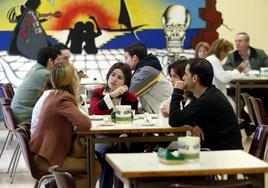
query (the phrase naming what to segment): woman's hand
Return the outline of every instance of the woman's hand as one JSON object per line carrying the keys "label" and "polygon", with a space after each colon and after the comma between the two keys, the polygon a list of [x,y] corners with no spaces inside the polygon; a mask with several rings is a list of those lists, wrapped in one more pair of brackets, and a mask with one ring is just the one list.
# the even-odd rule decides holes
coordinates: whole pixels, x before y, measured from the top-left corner
{"label": "woman's hand", "polygon": [[115,90],[109,93],[110,95],[110,97],[115,98],[123,94],[128,91],[128,86],[124,85],[125,86],[121,86],[119,87]]}

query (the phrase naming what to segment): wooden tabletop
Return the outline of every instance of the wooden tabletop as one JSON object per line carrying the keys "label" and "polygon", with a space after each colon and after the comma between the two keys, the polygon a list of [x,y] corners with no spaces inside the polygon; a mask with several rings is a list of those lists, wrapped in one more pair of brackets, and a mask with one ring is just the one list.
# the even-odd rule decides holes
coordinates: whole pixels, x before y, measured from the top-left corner
{"label": "wooden tabletop", "polygon": [[258,77],[254,78],[250,77],[245,77],[247,78],[235,79],[234,79],[230,82],[234,84],[239,83],[250,83],[248,82],[253,83],[268,83],[268,77]]}
{"label": "wooden tabletop", "polygon": [[126,178],[133,178],[156,177],[163,177],[186,176],[215,175],[216,174],[239,174],[237,173],[250,174],[263,173],[268,172],[268,163],[265,162],[241,150],[227,150],[225,151],[209,151],[201,152],[199,161],[195,162],[186,162],[182,164],[175,164],[169,165],[159,162],[158,158],[156,153],[130,153],[106,154],[106,160],[112,167],[116,172],[116,174],[120,174],[121,177]]}
{"label": "wooden tabletop", "polygon": [[102,121],[104,120],[92,120],[92,126],[90,130],[86,131],[82,131],[78,134],[85,135],[106,134],[130,134],[151,133],[174,133],[190,131],[192,130],[192,127],[188,126],[174,127],[169,126],[167,118],[157,118],[151,120],[153,121],[149,124],[144,123],[144,119],[139,119],[135,120],[131,123],[126,124],[122,124],[107,122]]}

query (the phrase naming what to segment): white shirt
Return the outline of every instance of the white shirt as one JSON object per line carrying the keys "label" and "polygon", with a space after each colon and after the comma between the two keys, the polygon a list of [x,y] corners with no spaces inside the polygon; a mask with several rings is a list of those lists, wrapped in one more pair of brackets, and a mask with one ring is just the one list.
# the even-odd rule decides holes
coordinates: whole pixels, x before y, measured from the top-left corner
{"label": "white shirt", "polygon": [[39,99],[35,105],[33,109],[31,123],[31,130],[30,128],[31,135],[34,133],[37,127],[37,125],[39,118],[41,110],[42,107],[45,100],[48,96],[53,90],[47,90],[45,91],[44,91],[42,95]]}
{"label": "white shirt", "polygon": [[230,82],[231,80],[240,78],[245,77],[244,73],[240,73],[237,69],[224,71],[226,70],[223,69],[223,63],[217,58],[215,54],[212,54],[206,58],[211,64],[213,67],[214,76],[213,79],[213,83],[215,86],[217,88],[223,92],[223,93],[227,98],[231,104],[234,110],[235,108],[235,104],[234,102],[227,94],[226,84]]}

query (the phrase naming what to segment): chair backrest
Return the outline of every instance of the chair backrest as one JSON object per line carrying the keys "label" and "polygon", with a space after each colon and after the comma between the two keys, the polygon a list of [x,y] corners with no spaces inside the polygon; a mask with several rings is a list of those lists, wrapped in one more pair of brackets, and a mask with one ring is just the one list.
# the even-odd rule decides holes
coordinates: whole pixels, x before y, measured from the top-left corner
{"label": "chair backrest", "polygon": [[266,147],[266,144],[268,136],[268,126],[264,125],[260,125],[262,126],[258,126],[255,131],[252,142],[250,146],[249,153],[260,159],[264,160],[264,156]]}
{"label": "chair backrest", "polygon": [[259,125],[268,125],[268,121],[267,116],[262,100],[260,98],[256,98],[251,96],[252,97],[249,97],[250,100],[252,104],[256,118]]}
{"label": "chair backrest", "polygon": [[60,188],[76,188],[76,186],[74,180],[74,179],[70,173],[66,172],[58,171],[58,166],[56,165],[54,166],[53,166],[49,168],[49,172],[52,173],[56,181],[57,187]]}
{"label": "chair backrest", "polygon": [[5,124],[8,129],[14,132],[17,127],[17,125],[15,117],[13,111],[11,107],[7,105],[3,105],[5,106],[2,106],[2,108],[4,119]]}
{"label": "chair backrest", "polygon": [[241,93],[241,95],[244,101],[247,108],[250,119],[253,124],[257,126],[260,125],[257,123],[257,119],[253,110],[253,107],[251,102],[249,98],[250,96],[248,93],[244,92],[245,93]]}
{"label": "chair backrest", "polygon": [[19,126],[20,127],[15,130],[15,135],[18,141],[25,163],[31,174],[34,179],[39,180],[45,175],[49,174],[49,173],[44,171],[40,171],[37,167],[33,159],[33,155],[30,150],[29,144],[30,136],[30,132],[29,127],[30,127],[28,123],[23,123],[19,124]]}
{"label": "chair backrest", "polygon": [[10,106],[11,104],[11,99],[7,98],[0,98],[0,102],[1,106],[5,106],[6,105]]}
{"label": "chair backrest", "polygon": [[215,184],[205,185],[201,185],[190,183],[189,184],[185,183],[179,184],[181,183],[173,184],[169,187],[174,188],[253,188],[253,185],[251,181],[245,180],[234,180],[236,181],[226,182],[216,182]]}
{"label": "chair backrest", "polygon": [[9,98],[12,99],[14,95],[14,91],[12,85],[10,84],[4,84],[0,86],[3,92],[5,98]]}

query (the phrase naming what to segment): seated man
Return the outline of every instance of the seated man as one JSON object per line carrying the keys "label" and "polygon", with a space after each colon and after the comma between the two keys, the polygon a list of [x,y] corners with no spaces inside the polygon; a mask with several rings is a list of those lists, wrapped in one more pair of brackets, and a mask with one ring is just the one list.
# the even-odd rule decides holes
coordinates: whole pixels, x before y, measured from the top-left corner
{"label": "seated man", "polygon": [[129,90],[130,92],[135,94],[139,99],[141,103],[142,107],[142,111],[150,113],[158,113],[160,104],[164,101],[169,98],[172,90],[170,84],[164,80],[163,81],[164,76],[161,65],[157,57],[151,54],[147,54],[147,50],[145,46],[141,43],[136,43],[129,46],[124,49],[125,53],[126,62],[131,68],[134,72],[132,76],[131,83]]}
{"label": "seated man", "polygon": [[[244,32],[241,32],[236,34],[235,40],[236,50],[228,55],[228,57],[224,65],[223,66],[225,70],[231,70],[238,69],[243,65],[247,65],[247,70],[260,70],[261,67],[268,67],[268,57],[264,51],[260,49],[254,48],[250,46],[250,38],[248,34]],[[268,110],[268,98],[266,97],[268,94],[268,90],[265,88],[252,88],[248,89],[242,89],[241,93],[242,92],[246,92],[255,97],[261,98],[264,104],[264,107],[267,112]],[[242,109],[241,113],[241,117],[247,121],[250,121],[248,117]],[[236,90],[232,87],[228,89],[228,94],[232,96],[234,95],[234,90]]]}
{"label": "seated man", "polygon": [[21,85],[17,89],[11,104],[12,109],[16,118],[17,123],[26,122],[30,122],[31,120],[33,107],[39,98],[42,94],[42,90],[45,86],[51,69],[53,68],[54,64],[58,63],[62,61],[61,55],[61,51],[58,49],[50,47],[46,47],[41,49],[38,53],[37,58],[37,62],[26,75]]}
{"label": "seated man", "polygon": [[237,34],[235,39],[236,51],[233,52],[229,54],[227,59],[224,65],[224,69],[227,70],[239,69],[239,64],[244,64],[248,65],[248,69],[259,70],[261,66],[262,67],[267,67],[268,65],[268,58],[264,51],[260,49],[258,49],[251,47],[249,43],[250,39],[248,34],[244,32],[241,32]]}
{"label": "seated man", "polygon": [[[224,94],[213,85],[212,86],[213,76],[213,66],[205,59],[196,58],[189,61],[185,69],[185,74],[183,78],[184,81],[176,81],[173,92],[170,107],[169,122],[171,126],[198,125],[202,130],[200,132],[203,139],[200,146],[214,150],[243,149],[241,138],[241,134],[238,125],[237,119],[233,109]],[[180,107],[180,103],[183,99],[183,90],[191,90],[196,98],[188,105],[182,109]]]}

